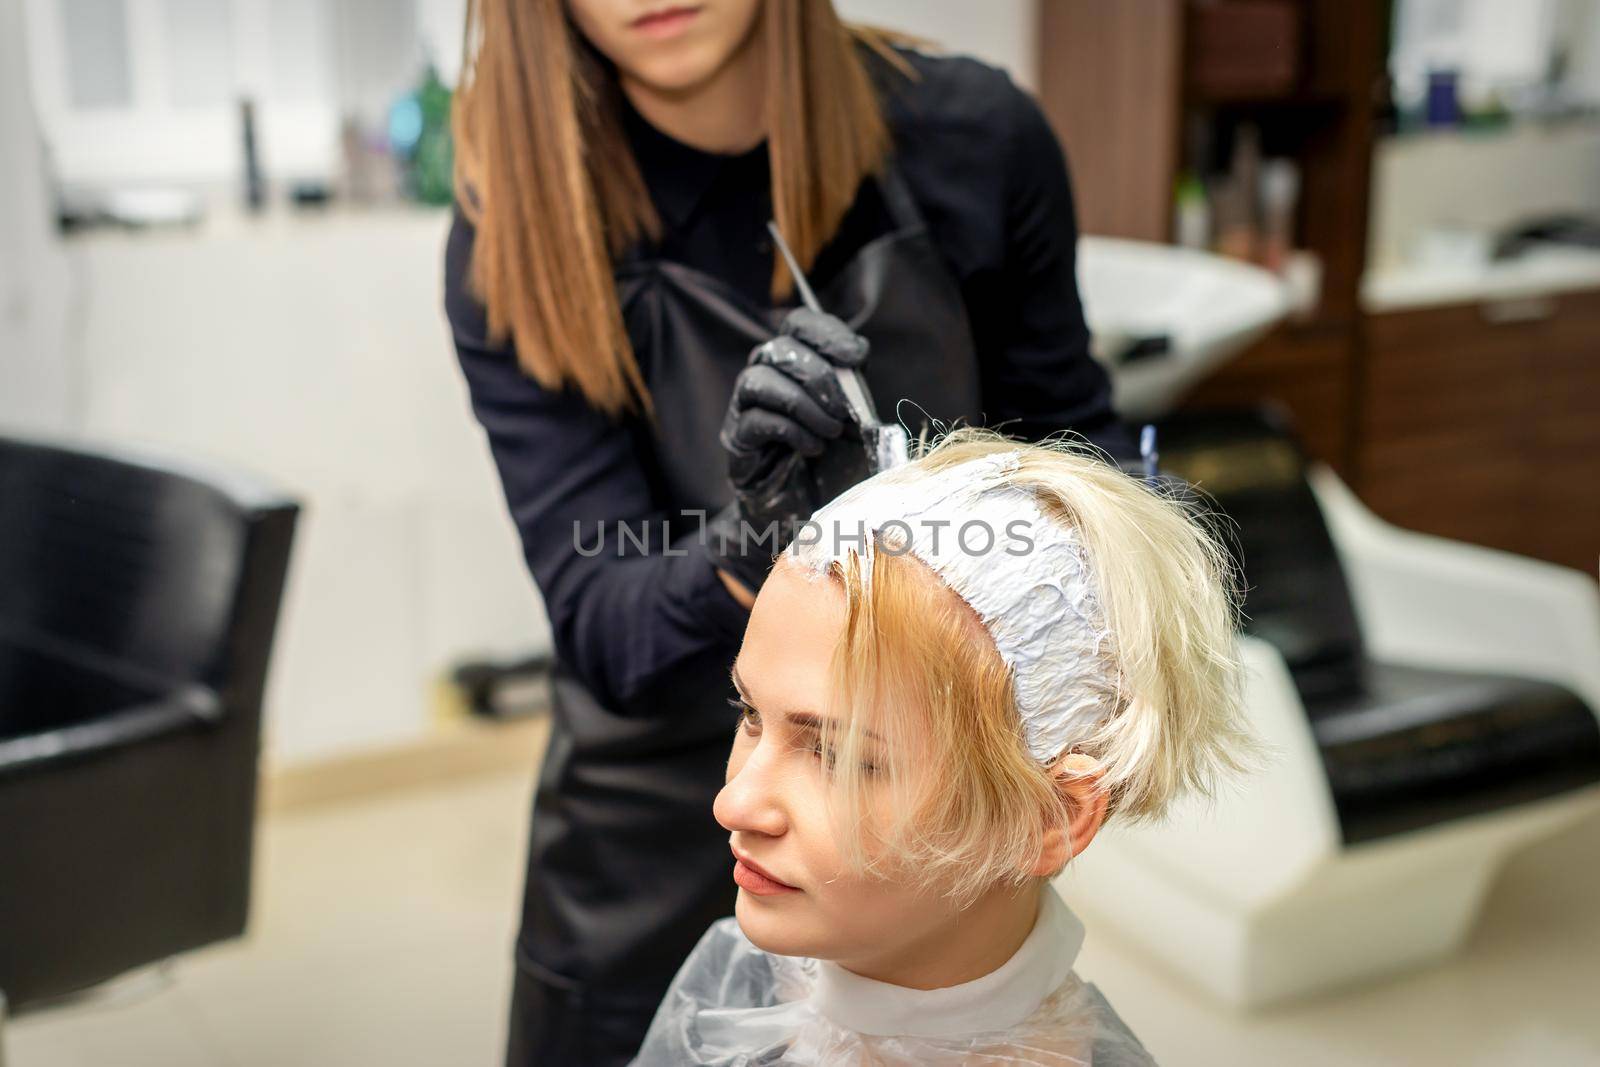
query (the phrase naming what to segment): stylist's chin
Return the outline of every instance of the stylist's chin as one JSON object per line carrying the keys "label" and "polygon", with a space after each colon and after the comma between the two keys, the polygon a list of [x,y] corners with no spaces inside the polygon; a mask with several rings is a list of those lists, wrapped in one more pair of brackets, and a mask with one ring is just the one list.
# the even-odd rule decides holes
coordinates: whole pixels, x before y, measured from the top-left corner
{"label": "stylist's chin", "polygon": [[761,6],[758,0],[703,0],[693,3],[678,3],[671,0],[568,0],[568,9],[579,30],[618,70],[620,79],[631,94],[640,90],[660,94],[687,93],[703,85],[746,51],[740,47],[756,26]]}

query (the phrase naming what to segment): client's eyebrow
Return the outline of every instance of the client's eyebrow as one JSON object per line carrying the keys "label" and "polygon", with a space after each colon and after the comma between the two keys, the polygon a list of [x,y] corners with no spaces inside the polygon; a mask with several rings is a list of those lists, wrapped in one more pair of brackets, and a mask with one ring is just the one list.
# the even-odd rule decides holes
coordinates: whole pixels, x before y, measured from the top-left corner
{"label": "client's eyebrow", "polygon": [[[820,732],[824,724],[830,721],[827,716],[822,716],[810,711],[797,709],[784,709],[781,713],[789,724],[800,730]],[[740,677],[736,662],[731,666],[730,677],[734,686],[745,703],[755,707]],[[867,728],[862,735],[882,743],[884,738]]]}
{"label": "client's eyebrow", "polygon": [[737,660],[732,665],[730,671],[730,676],[733,684],[741,697],[749,704],[748,692],[742,681],[737,668]]}

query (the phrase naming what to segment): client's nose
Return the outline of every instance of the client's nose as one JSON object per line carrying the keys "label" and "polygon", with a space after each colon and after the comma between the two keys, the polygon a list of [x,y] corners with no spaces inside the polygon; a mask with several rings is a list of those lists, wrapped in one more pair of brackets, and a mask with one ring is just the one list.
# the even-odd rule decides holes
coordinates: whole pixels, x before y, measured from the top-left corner
{"label": "client's nose", "polygon": [[713,813],[719,824],[731,832],[757,833],[769,836],[778,836],[786,832],[788,824],[777,781],[778,769],[772,756],[773,746],[758,745],[753,751],[743,754],[736,753],[730,761],[726,783],[714,801]]}

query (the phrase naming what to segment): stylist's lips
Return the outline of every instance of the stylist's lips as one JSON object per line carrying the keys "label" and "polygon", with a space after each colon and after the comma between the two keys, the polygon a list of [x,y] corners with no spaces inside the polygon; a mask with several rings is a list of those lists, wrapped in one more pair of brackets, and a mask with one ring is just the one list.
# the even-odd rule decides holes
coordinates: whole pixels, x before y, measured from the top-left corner
{"label": "stylist's lips", "polygon": [[737,885],[748,892],[758,895],[773,895],[799,891],[796,887],[783,883],[735,852],[736,862],[734,868],[733,877]]}
{"label": "stylist's lips", "polygon": [[680,5],[658,9],[646,14],[630,22],[631,28],[647,36],[660,39],[672,37],[684,31],[700,12],[701,8],[697,5]]}

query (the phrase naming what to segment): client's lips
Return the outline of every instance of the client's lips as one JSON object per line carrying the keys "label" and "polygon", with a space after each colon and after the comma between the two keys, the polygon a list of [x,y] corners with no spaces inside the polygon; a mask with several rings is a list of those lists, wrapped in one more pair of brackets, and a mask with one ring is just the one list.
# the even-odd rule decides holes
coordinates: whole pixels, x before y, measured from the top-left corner
{"label": "client's lips", "polygon": [[735,882],[744,890],[759,895],[771,895],[799,891],[797,887],[782,882],[760,867],[735,849],[733,853],[736,859],[733,875]]}

